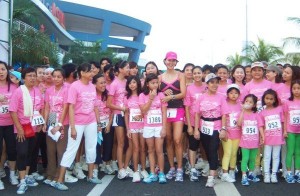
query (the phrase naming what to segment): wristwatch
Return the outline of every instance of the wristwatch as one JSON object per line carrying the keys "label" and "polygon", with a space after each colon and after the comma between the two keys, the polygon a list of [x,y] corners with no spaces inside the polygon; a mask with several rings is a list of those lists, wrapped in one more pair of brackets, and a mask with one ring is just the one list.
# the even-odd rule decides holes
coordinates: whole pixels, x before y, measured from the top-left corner
{"label": "wristwatch", "polygon": [[221,130],[227,131],[225,130],[227,130],[225,126],[222,126]]}

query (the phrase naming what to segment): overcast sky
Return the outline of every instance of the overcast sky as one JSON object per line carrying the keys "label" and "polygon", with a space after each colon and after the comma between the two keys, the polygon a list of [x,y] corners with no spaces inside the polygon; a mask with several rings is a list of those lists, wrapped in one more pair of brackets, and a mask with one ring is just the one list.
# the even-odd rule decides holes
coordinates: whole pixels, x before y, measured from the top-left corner
{"label": "overcast sky", "polygon": [[[182,68],[184,64],[190,62],[197,65],[223,63],[226,64],[226,58],[230,55],[234,55],[236,52],[240,54],[246,39],[246,0],[186,0],[182,1],[176,0],[156,0],[152,1],[148,0],[66,0],[73,2],[100,8],[124,14],[146,22],[152,25],[150,35],[145,38],[146,49],[144,53],[141,53],[141,65],[148,61],[153,60],[159,65],[160,69],[165,69],[162,61],[167,51],[173,51],[177,52],[179,61],[178,68]],[[268,42],[277,46],[282,46],[282,39],[286,37],[293,36],[300,37],[300,25],[287,21],[287,17],[300,17],[300,0],[248,0],[248,40],[257,43],[257,36]]]}

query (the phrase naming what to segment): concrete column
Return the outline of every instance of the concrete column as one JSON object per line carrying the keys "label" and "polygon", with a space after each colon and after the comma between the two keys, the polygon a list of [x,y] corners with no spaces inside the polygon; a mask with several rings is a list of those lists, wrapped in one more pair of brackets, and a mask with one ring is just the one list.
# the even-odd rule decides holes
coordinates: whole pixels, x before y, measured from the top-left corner
{"label": "concrete column", "polygon": [[10,63],[9,60],[10,60],[9,56],[10,50],[9,33],[9,29],[10,25],[9,26],[10,20],[9,21],[10,7],[10,1],[8,0],[0,0],[0,5],[1,9],[0,14],[0,27],[1,31],[0,36],[0,60],[4,61],[5,62]]}

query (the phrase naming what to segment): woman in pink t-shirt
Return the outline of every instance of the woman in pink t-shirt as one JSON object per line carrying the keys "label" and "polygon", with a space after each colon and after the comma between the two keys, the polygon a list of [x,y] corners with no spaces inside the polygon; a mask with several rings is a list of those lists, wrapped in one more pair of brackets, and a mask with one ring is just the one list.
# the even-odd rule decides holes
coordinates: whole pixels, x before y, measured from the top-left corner
{"label": "woman in pink t-shirt", "polygon": [[[244,87],[246,83],[246,75],[244,66],[240,65],[236,65],[232,68],[231,75],[231,80],[233,84],[237,84],[239,86],[240,92],[241,94],[243,91]],[[239,98],[240,100],[240,97]]]}
{"label": "woman in pink t-shirt", "polygon": [[224,96],[225,99],[227,95],[228,94],[226,94],[228,82],[229,75],[229,71],[228,67],[222,64],[218,64],[218,66],[216,68],[216,74],[219,78],[220,76],[220,80],[217,93],[218,93]]}
{"label": "woman in pink t-shirt", "polygon": [[[17,157],[16,150],[16,142],[15,138],[14,131],[13,121],[9,113],[8,107],[13,93],[18,87],[11,82],[8,67],[6,63],[0,60],[0,154],[1,160],[5,160],[6,160],[6,153],[7,154],[7,158],[9,162],[10,172],[10,181],[12,185],[17,185],[19,180],[15,177],[16,155]],[[3,183],[0,178],[0,190],[5,189]],[[1,172],[5,172],[3,168],[4,162],[0,165]],[[6,151],[2,152],[4,146],[6,147]],[[3,141],[5,141],[5,146],[3,142]],[[5,158],[3,159],[2,158],[3,155]]]}
{"label": "woman in pink t-shirt", "polygon": [[109,93],[111,83],[112,83],[115,77],[113,66],[114,65],[109,64],[107,66],[106,64],[103,70],[104,71],[103,73],[105,78],[106,84],[106,88],[108,91]]}

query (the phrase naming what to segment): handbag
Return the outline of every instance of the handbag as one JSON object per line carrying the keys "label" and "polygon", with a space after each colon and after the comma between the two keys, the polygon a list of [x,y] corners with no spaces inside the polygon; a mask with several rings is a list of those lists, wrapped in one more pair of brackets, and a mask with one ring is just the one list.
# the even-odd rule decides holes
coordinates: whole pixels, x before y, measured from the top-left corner
{"label": "handbag", "polygon": [[30,138],[35,136],[35,131],[34,131],[32,126],[31,123],[26,123],[28,124],[22,124],[22,127],[24,131],[24,134],[25,138]]}

